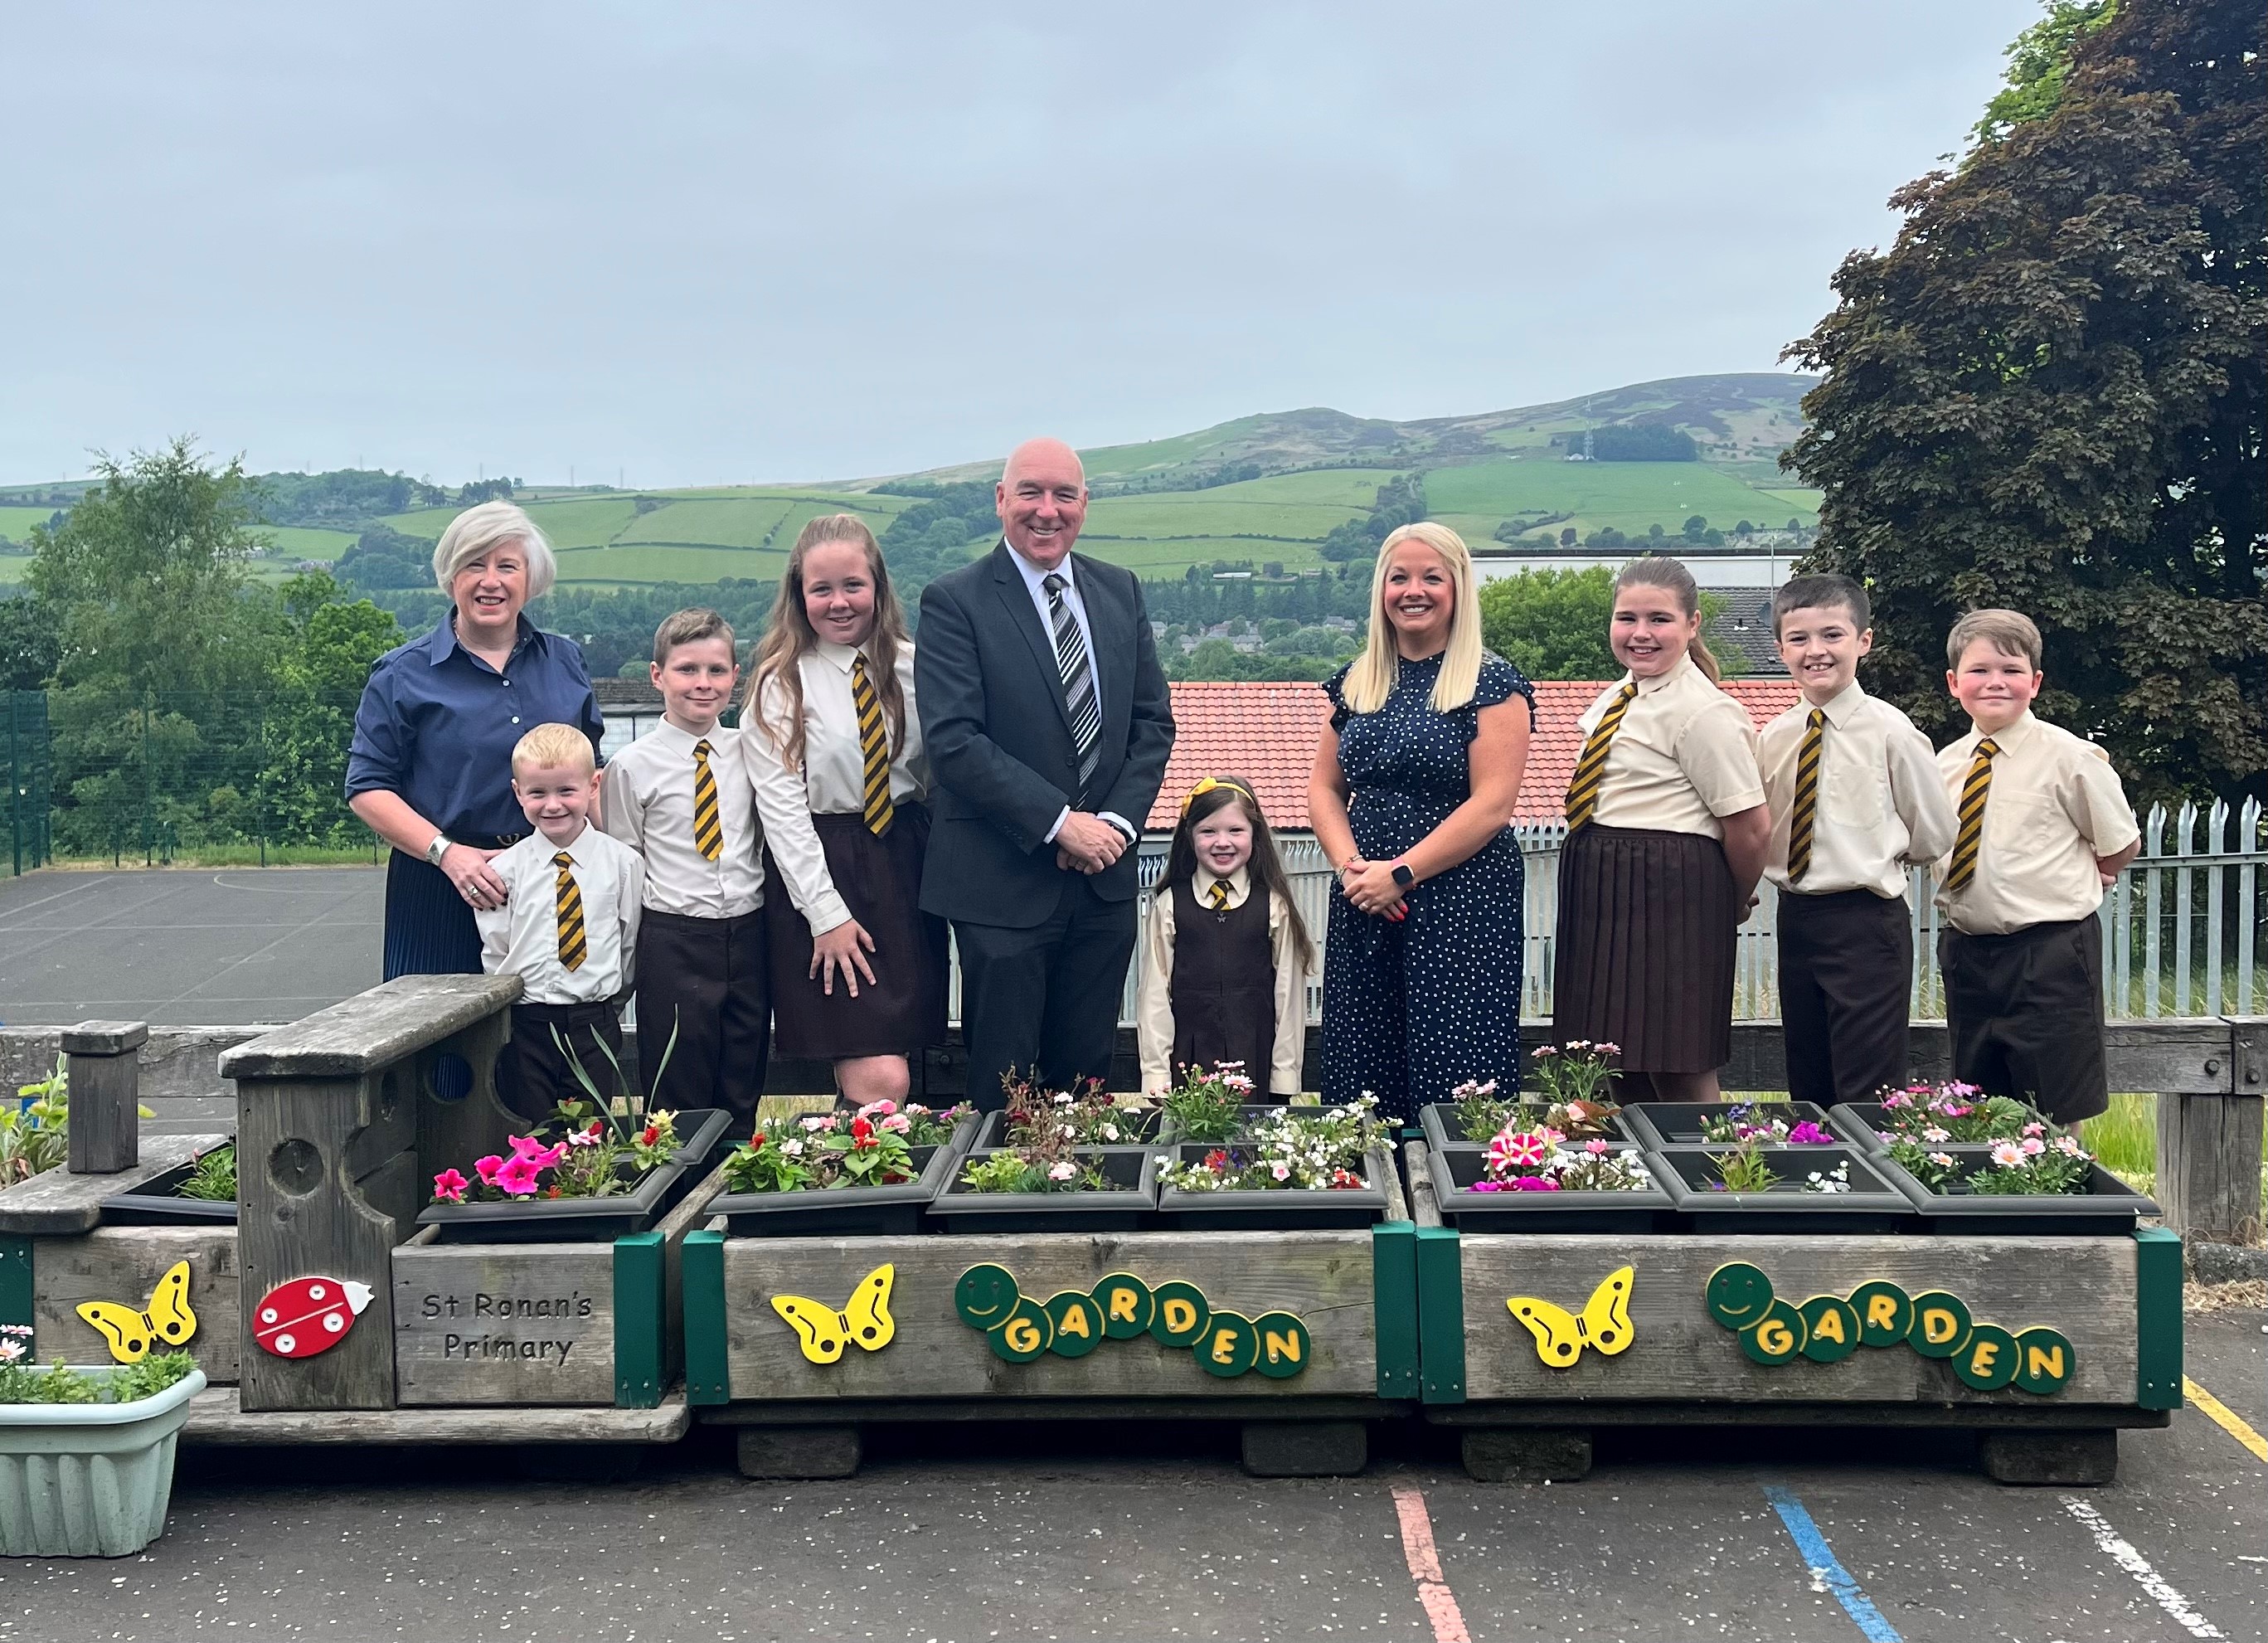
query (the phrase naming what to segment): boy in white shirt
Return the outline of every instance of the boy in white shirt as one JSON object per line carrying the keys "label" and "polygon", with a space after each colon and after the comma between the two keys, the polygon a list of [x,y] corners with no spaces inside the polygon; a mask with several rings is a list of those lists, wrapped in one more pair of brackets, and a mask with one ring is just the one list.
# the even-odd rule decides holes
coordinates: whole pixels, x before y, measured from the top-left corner
{"label": "boy in white shirt", "polygon": [[1856,682],[1857,663],[1871,650],[1871,601],[1859,583],[1837,574],[1794,577],[1775,593],[1772,608],[1779,654],[1804,697],[1762,731],[1758,751],[1772,823],[1764,873],[1777,888],[1779,984],[1789,1094],[1820,1105],[1872,1100],[1879,1089],[1906,1084],[1913,946],[1907,867],[1936,859],[1953,844],[1955,823],[1928,740],[1897,708],[1867,695]]}
{"label": "boy in white shirt", "polygon": [[724,1107],[733,1114],[733,1137],[750,1135],[769,1062],[772,1014],[762,908],[765,880],[762,835],[740,732],[718,724],[739,680],[733,631],[717,611],[696,608],[665,617],[656,633],[650,677],[665,699],[663,722],[610,759],[602,825],[644,861],[644,914],[637,960],[637,1018],[642,1064],[655,1065],[675,1037],[653,1099],[672,1110]]}
{"label": "boy in white shirt", "polygon": [[527,732],[512,750],[512,786],[533,833],[490,858],[490,866],[504,882],[509,896],[502,907],[476,910],[484,972],[521,976],[523,996],[512,1008],[512,1034],[497,1063],[497,1089],[504,1104],[533,1124],[549,1116],[559,1101],[586,1096],[571,1068],[571,1055],[608,1099],[615,1093],[615,1062],[621,1057],[620,1001],[629,986],[641,913],[644,868],[636,854],[588,823],[600,785],[591,740],[583,729],[549,723]]}
{"label": "boy in white shirt", "polygon": [[2043,682],[2041,635],[2030,619],[2014,610],[1984,609],[1963,615],[1949,633],[1948,689],[1971,717],[1973,730],[1938,753],[1938,770],[1957,813],[1956,840],[1939,866],[1940,953],[1955,1075],[1992,1094],[2023,1099],[2064,1124],[2097,1115],[2108,1108],[2099,908],[2104,890],[2139,851],[2139,829],[2105,749],[2033,716],[2029,709]]}

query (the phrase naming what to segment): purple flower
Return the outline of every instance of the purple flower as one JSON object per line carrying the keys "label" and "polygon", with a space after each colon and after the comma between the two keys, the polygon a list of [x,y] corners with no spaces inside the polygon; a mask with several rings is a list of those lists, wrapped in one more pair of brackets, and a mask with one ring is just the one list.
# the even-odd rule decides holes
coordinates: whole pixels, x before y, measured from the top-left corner
{"label": "purple flower", "polygon": [[1786,1138],[1788,1145],[1832,1145],[1835,1138],[1815,1123],[1807,1120],[1798,1123],[1789,1131]]}

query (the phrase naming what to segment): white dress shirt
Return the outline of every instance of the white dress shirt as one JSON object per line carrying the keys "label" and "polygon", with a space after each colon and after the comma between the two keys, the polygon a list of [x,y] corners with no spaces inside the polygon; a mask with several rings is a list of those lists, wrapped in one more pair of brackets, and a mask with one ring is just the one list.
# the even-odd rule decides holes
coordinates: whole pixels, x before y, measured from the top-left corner
{"label": "white dress shirt", "polygon": [[[1137,1026],[1143,1087],[1147,1094],[1160,1095],[1171,1087],[1174,1073],[1171,1063],[1174,1035],[1170,991],[1174,954],[1175,910],[1171,888],[1161,884],[1153,894],[1148,921],[1144,967],[1138,991]],[[1306,971],[1300,956],[1288,907],[1281,897],[1270,896],[1269,932],[1274,969],[1275,1027],[1271,1064],[1265,1074],[1264,1089],[1272,1095],[1299,1094],[1306,1024]],[[1192,892],[1201,909],[1208,906],[1214,883],[1228,885],[1227,908],[1241,908],[1249,895],[1248,869],[1241,867],[1223,880],[1200,866],[1193,875]],[[1246,1068],[1247,1074],[1262,1083],[1261,1069]]]}
{"label": "white dress shirt", "polygon": [[[763,903],[762,843],[745,768],[743,732],[718,726],[698,738],[665,718],[652,730],[616,753],[608,763],[602,792],[605,829],[644,858],[644,906],[672,915],[717,919],[741,917]],[[694,824],[696,765],[693,749],[702,740],[710,742],[709,765],[717,787],[723,841],[720,858],[711,863],[697,849]]]}
{"label": "white dress shirt", "polygon": [[1869,696],[1854,681],[1820,709],[1824,713],[1810,864],[1800,885],[1792,885],[1786,871],[1798,765],[1813,706],[1803,700],[1768,723],[1759,737],[1759,756],[1772,824],[1765,874],[1782,892],[1823,895],[1862,888],[1888,901],[1906,898],[1908,864],[1932,862],[1952,849],[1957,829],[1956,816],[1938,774],[1935,754],[1927,740],[1898,709]]}
{"label": "white dress shirt", "polygon": [[[787,695],[777,679],[768,679],[756,704],[757,722],[746,726],[743,750],[757,812],[790,900],[817,936],[848,922],[852,916],[835,887],[812,815],[864,813],[865,762],[852,689],[852,665],[861,651],[823,640],[798,659],[805,742],[801,769],[786,767],[778,744],[786,739]],[[928,769],[916,705],[913,645],[900,645],[895,668],[905,706],[903,733],[892,739],[889,787],[894,805],[926,800]],[[889,715],[884,711],[885,733],[890,733]]]}
{"label": "white dress shirt", "polygon": [[[1665,674],[1635,681],[1638,688],[1609,744],[1593,818],[1600,825],[1724,837],[1721,817],[1754,808],[1766,802],[1756,755],[1756,733],[1745,710],[1702,672],[1688,652]],[[1577,722],[1586,741],[1631,674],[1601,692]]]}
{"label": "white dress shirt", "polygon": [[[501,908],[475,910],[485,974],[519,974],[524,981],[523,1001],[553,1005],[592,1003],[619,998],[631,984],[645,867],[633,850],[588,824],[569,845],[557,845],[538,832],[497,854],[488,864],[507,886],[508,900]],[[581,966],[571,971],[559,961],[556,855],[563,849],[572,860],[571,872],[582,900],[586,955]]]}
{"label": "white dress shirt", "polygon": [[[1999,751],[1992,762],[1976,873],[1959,893],[1946,888],[1952,848],[1938,864],[1936,903],[1955,928],[1971,935],[2008,934],[2043,923],[2080,920],[2098,911],[2104,891],[2096,859],[2115,855],[2139,841],[2139,829],[2105,749],[2026,711],[2007,727],[1991,734]],[[1972,725],[1972,731],[1937,753],[1937,768],[1949,801],[1956,805],[1977,744],[1985,735]]]}
{"label": "white dress shirt", "polygon": [[[1068,552],[1052,571],[1036,565],[1002,538],[1031,595],[1043,634],[1052,650],[1054,644],[1054,625],[1049,594],[1042,583],[1049,575],[1061,575],[1066,584],[1060,595],[1072,615],[1086,650],[1099,720],[1105,703],[1101,691],[1100,664],[1082,595],[1079,590],[1072,556]],[[1139,830],[1114,812],[1096,812],[1103,819],[1114,824],[1133,842],[1138,842]],[[1071,812],[1067,804],[1043,837],[1051,844]]]}

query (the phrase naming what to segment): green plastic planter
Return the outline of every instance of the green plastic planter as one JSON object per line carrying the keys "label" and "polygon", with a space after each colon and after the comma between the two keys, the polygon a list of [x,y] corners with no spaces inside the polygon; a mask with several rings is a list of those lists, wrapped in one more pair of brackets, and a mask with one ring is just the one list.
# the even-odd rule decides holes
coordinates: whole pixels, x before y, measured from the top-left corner
{"label": "green plastic planter", "polygon": [[[138,1553],[163,1532],[167,1514],[179,1433],[188,1417],[190,1400],[207,1385],[203,1373],[197,1370],[154,1396],[123,1404],[0,1404],[0,1556],[121,1557]],[[75,1367],[92,1378],[106,1378],[108,1368]]]}

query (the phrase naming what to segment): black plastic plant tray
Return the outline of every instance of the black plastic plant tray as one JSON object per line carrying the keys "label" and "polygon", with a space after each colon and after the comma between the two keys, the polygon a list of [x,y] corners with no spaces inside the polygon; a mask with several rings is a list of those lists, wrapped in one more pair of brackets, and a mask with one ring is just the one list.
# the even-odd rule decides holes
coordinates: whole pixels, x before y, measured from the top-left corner
{"label": "black plastic plant tray", "polygon": [[[1883,1116],[1886,1109],[1880,1102],[1839,1103],[1830,1109],[1829,1125],[1839,1136],[1874,1153],[1887,1153],[1887,1144],[1881,1138],[1881,1130],[1889,1127]],[[2061,1133],[2063,1128],[2036,1111],[2039,1121],[2047,1125],[2050,1135]],[[1949,1146],[1993,1145],[1991,1141],[1948,1143]]]}
{"label": "black plastic plant tray", "polygon": [[[1475,1142],[1465,1138],[1456,1124],[1455,1103],[1429,1103],[1419,1109],[1419,1123],[1430,1149],[1437,1153],[1454,1148],[1476,1147],[1484,1150],[1488,1141]],[[1618,1116],[1607,1119],[1604,1138],[1613,1142],[1639,1144],[1644,1140]],[[1547,1109],[1546,1103],[1523,1104],[1523,1109],[1539,1124]]]}
{"label": "black plastic plant tray", "polygon": [[[1705,1234],[1788,1233],[1854,1234],[1909,1231],[1914,1229],[1914,1210],[1906,1194],[1884,1178],[1872,1158],[1849,1145],[1771,1149],[1766,1154],[1776,1168],[1800,1164],[1801,1168],[1781,1168],[1783,1179],[1767,1192],[1738,1194],[1712,1189],[1717,1156],[1733,1150],[1723,1145],[1709,1146],[1666,1146],[1652,1153],[1657,1175],[1669,1189],[1682,1229]],[[1851,1191],[1812,1194],[1800,1190],[1803,1177],[1813,1170],[1827,1171],[1845,1161],[1850,1164]]]}
{"label": "black plastic plant tray", "polygon": [[[1158,1140],[1163,1115],[1156,1109],[1124,1109],[1119,1125],[1123,1138],[1119,1142],[1097,1144],[1105,1146],[1145,1146]],[[992,1151],[1008,1145],[1005,1138],[1006,1115],[1003,1110],[983,1114],[968,1151]]]}
{"label": "black plastic plant tray", "polygon": [[1079,1155],[1099,1160],[1107,1177],[1119,1185],[1116,1190],[980,1194],[965,1190],[961,1168],[995,1149],[978,1148],[963,1157],[946,1186],[924,1209],[930,1230],[960,1234],[1135,1231],[1149,1225],[1153,1219],[1157,1193],[1152,1148],[1082,1149]]}
{"label": "black plastic plant tray", "polygon": [[130,1191],[111,1195],[100,1201],[101,1218],[104,1225],[235,1225],[239,1219],[239,1205],[235,1200],[218,1201],[179,1196],[177,1190],[195,1174],[195,1163],[179,1165],[151,1177]]}
{"label": "black plastic plant tray", "polygon": [[701,1175],[702,1168],[724,1138],[732,1120],[728,1110],[690,1109],[675,1115],[686,1138],[670,1160],[649,1171],[632,1190],[610,1197],[430,1204],[418,1215],[418,1225],[438,1227],[438,1241],[451,1243],[566,1241],[608,1241],[647,1229]]}
{"label": "black plastic plant tray", "polygon": [[[1653,1233],[1667,1225],[1675,1203],[1663,1182],[1663,1167],[1642,1152],[1638,1154],[1656,1183],[1651,1190],[1625,1191],[1525,1191],[1474,1192],[1468,1190],[1484,1175],[1485,1149],[1462,1146],[1454,1150],[1433,1149],[1432,1155],[1438,1202],[1443,1218],[1462,1233]],[[1637,1150],[1624,1143],[1616,1151]]]}
{"label": "black plastic plant tray", "polygon": [[[1199,1191],[1179,1191],[1161,1182],[1159,1192],[1159,1223],[1171,1230],[1335,1230],[1368,1227],[1385,1219],[1388,1200],[1381,1183],[1392,1162],[1382,1147],[1374,1147],[1366,1157],[1361,1172],[1368,1184],[1361,1188]],[[1177,1145],[1171,1154],[1176,1163],[1200,1161],[1209,1152],[1239,1144],[1189,1142]]]}
{"label": "black plastic plant tray", "polygon": [[1725,1114],[1735,1107],[1759,1106],[1768,1109],[1768,1116],[1793,1126],[1807,1120],[1824,1130],[1828,1128],[1828,1113],[1813,1103],[1790,1101],[1759,1103],[1732,1101],[1702,1102],[1653,1101],[1632,1103],[1622,1110],[1634,1139],[1652,1147],[1732,1145],[1705,1141],[1701,1131],[1703,1118]]}
{"label": "black plastic plant tray", "polygon": [[725,1192],[711,1202],[711,1212],[725,1217],[733,1236],[912,1235],[919,1231],[922,1211],[957,1170],[962,1154],[949,1145],[927,1145],[909,1149],[917,1173],[912,1182],[887,1186],[843,1186],[785,1192]]}
{"label": "black plastic plant tray", "polygon": [[[1870,1162],[1912,1202],[1929,1233],[1955,1235],[2110,1235],[2131,1232],[2139,1218],[2159,1216],[2160,1205],[2097,1162],[2091,1165],[2088,1191],[2081,1194],[2002,1195],[1933,1192],[1885,1152]],[[1955,1157],[1969,1174],[1988,1163],[1992,1144],[1949,1144],[1937,1149]]]}

